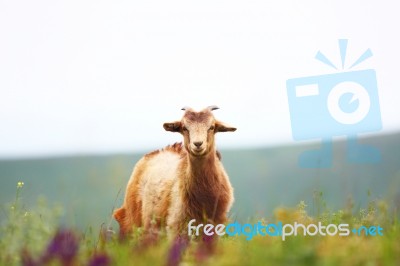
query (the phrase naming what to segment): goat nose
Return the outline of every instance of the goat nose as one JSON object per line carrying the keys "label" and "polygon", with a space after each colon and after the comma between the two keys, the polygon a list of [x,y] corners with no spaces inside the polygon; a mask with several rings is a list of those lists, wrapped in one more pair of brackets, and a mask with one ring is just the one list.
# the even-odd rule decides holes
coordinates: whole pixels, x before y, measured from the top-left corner
{"label": "goat nose", "polygon": [[194,142],[194,144],[198,149],[203,143],[203,141],[196,141],[198,142]]}

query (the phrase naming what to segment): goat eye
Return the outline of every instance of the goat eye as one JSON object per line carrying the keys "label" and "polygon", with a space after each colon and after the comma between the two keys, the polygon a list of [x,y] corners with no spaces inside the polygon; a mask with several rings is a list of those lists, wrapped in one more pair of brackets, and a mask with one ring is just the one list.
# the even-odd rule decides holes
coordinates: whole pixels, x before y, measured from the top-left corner
{"label": "goat eye", "polygon": [[215,128],[216,127],[212,126],[208,129],[210,130],[214,130]]}
{"label": "goat eye", "polygon": [[188,131],[188,130],[185,126],[181,129],[184,131]]}

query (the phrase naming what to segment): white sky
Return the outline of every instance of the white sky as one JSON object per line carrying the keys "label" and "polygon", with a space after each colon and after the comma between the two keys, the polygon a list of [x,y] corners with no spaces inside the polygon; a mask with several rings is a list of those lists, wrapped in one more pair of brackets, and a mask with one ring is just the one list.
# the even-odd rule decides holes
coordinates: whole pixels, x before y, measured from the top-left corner
{"label": "white sky", "polygon": [[336,72],[313,58],[319,49],[336,64],[340,63],[337,39],[348,38],[348,61],[353,61],[369,47],[375,55],[354,69],[376,69],[384,131],[400,130],[399,77],[400,61],[399,6],[396,1],[348,1],[134,1],[30,1],[0,0],[0,157],[106,152],[129,152],[157,148],[181,139],[179,135],[163,131],[162,123],[179,119],[182,114],[181,107],[186,105],[201,108],[215,103],[222,109],[214,112],[217,118],[237,127],[239,131],[218,136],[218,144],[223,147],[240,146],[273,145],[277,143],[293,143],[291,132],[286,89],[286,79],[332,73]]}

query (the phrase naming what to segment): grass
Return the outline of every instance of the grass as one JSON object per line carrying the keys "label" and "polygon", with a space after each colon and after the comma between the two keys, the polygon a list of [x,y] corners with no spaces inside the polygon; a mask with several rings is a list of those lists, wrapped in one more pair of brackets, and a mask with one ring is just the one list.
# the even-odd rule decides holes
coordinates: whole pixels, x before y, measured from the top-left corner
{"label": "grass", "polygon": [[[278,207],[269,221],[262,217],[255,219],[248,219],[254,222],[273,223],[280,221],[284,224],[298,222],[307,225],[311,223],[333,224],[348,223],[350,228],[378,225],[385,229],[383,236],[350,235],[346,236],[288,236],[284,242],[280,237],[264,236],[256,236],[248,242],[245,236],[221,236],[212,252],[207,252],[207,242],[191,240],[189,244],[180,240],[170,240],[162,233],[157,239],[144,235],[141,229],[137,229],[129,240],[121,242],[107,224],[101,228],[82,231],[71,228],[60,228],[60,219],[63,207],[48,203],[44,198],[39,198],[34,207],[27,209],[21,199],[25,184],[20,181],[17,185],[15,201],[2,206],[0,229],[0,265],[7,265],[136,265],[163,265],[172,264],[180,260],[182,265],[347,265],[400,265],[400,227],[395,211],[389,208],[385,202],[380,200],[371,200],[366,209],[356,209],[351,201],[339,211],[329,210],[321,192],[316,192],[310,208],[305,201],[292,208]],[[309,214],[309,209],[313,212],[313,216]]]}

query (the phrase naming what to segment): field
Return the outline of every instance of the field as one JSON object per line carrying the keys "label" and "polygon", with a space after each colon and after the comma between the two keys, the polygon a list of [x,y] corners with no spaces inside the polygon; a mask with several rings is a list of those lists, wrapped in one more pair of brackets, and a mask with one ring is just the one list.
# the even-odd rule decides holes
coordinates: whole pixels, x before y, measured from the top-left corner
{"label": "field", "polygon": [[255,236],[250,240],[246,240],[246,235],[218,237],[217,242],[193,238],[189,243],[180,240],[168,239],[163,231],[156,236],[144,235],[141,229],[137,229],[128,241],[122,242],[118,239],[118,226],[111,216],[113,208],[120,206],[131,169],[143,153],[93,156],[75,156],[52,158],[0,160],[0,265],[172,265],[179,261],[185,265],[400,265],[400,231],[399,218],[400,196],[400,152],[399,133],[382,137],[361,140],[380,148],[383,162],[372,165],[351,165],[346,163],[342,156],[346,145],[340,141],[335,144],[333,167],[328,169],[300,169],[296,160],[300,152],[316,146],[273,147],[260,149],[222,150],[223,161],[235,189],[235,203],[229,217],[231,222],[272,224],[301,222],[306,225],[319,222],[323,225],[347,223],[351,229],[363,227],[378,226],[383,227],[383,235],[366,235],[363,230],[360,235],[352,233],[347,236],[288,236],[284,242],[280,236]]}
{"label": "field", "polygon": [[246,240],[246,236],[224,236],[216,241],[208,242],[197,238],[185,242],[178,239],[169,240],[162,231],[157,235],[146,235],[138,228],[130,239],[123,242],[119,240],[116,233],[106,224],[96,229],[83,230],[60,227],[59,220],[63,208],[49,204],[42,197],[31,209],[25,209],[20,197],[24,190],[24,183],[20,182],[16,184],[16,196],[14,201],[4,206],[3,212],[7,213],[1,225],[0,258],[1,265],[175,265],[180,261],[180,265],[346,265],[398,265],[400,261],[400,225],[395,213],[390,213],[385,201],[371,201],[366,209],[356,210],[351,202],[343,209],[336,212],[330,212],[324,206],[322,193],[318,194],[316,199],[322,212],[315,218],[308,215],[306,202],[301,202],[294,208],[277,208],[271,221],[259,218],[263,224],[274,223],[279,221],[285,224],[296,222],[307,224],[320,222],[324,225],[346,223],[352,228],[362,226],[379,226],[383,228],[383,235],[367,235],[364,230],[361,234],[351,234],[347,236],[287,236],[284,242],[280,236],[256,236],[250,240]]}

